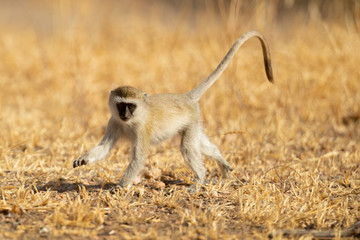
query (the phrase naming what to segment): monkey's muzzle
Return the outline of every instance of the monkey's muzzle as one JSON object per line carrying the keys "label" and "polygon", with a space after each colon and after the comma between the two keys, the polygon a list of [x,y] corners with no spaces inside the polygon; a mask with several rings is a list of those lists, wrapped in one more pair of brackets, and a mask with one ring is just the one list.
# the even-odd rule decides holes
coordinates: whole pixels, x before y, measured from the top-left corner
{"label": "monkey's muzzle", "polygon": [[137,106],[135,105],[137,104],[122,102],[118,103],[117,102],[116,106],[118,110],[120,119],[126,122],[127,121],[132,117],[135,110]]}

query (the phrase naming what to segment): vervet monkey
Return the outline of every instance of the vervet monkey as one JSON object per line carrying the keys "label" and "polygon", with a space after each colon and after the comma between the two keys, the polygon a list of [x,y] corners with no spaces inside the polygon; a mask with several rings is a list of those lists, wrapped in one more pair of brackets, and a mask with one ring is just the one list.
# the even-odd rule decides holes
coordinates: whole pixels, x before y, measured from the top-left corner
{"label": "vervet monkey", "polygon": [[228,171],[232,170],[231,166],[222,156],[219,150],[209,139],[202,130],[201,117],[198,101],[208,88],[212,86],[221,75],[226,68],[237,51],[242,44],[252,37],[256,37],[260,40],[262,48],[265,66],[266,74],[269,81],[273,83],[273,79],[269,47],[266,40],[261,33],[255,31],[251,31],[239,37],[218,66],[202,83],[192,90],[183,94],[173,94],[167,93],[148,96],[145,92],[129,86],[118,87],[110,92],[108,104],[112,115],[108,123],[106,133],[99,144],[81,157],[74,161],[73,167],[89,164],[105,158],[119,138],[123,138],[132,141],[132,150],[130,162],[119,183],[119,187],[130,185],[143,168],[150,144],[156,144],[162,141],[170,138],[176,134],[180,134],[181,138],[180,150],[184,159],[187,164],[196,175],[197,183],[202,184],[206,174],[206,170],[203,164],[202,155],[205,155],[216,160],[224,177],[228,177]]}

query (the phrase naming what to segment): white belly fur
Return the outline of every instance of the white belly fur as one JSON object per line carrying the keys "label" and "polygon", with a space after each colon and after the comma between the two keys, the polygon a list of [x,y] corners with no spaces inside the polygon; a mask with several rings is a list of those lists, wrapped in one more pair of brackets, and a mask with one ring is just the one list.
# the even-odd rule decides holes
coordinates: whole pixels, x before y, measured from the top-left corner
{"label": "white belly fur", "polygon": [[172,137],[179,132],[184,129],[188,122],[189,116],[183,116],[179,117],[177,114],[176,118],[168,119],[166,121],[154,123],[154,131],[150,139],[150,143],[153,144],[157,144]]}

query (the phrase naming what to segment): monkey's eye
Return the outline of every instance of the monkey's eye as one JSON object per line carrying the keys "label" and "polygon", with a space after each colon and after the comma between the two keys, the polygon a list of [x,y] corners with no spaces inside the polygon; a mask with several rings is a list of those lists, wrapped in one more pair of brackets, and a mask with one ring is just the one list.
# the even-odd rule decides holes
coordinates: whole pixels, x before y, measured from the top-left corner
{"label": "monkey's eye", "polygon": [[128,102],[127,106],[131,114],[132,113],[135,111],[135,110],[137,106],[135,104],[129,103]]}

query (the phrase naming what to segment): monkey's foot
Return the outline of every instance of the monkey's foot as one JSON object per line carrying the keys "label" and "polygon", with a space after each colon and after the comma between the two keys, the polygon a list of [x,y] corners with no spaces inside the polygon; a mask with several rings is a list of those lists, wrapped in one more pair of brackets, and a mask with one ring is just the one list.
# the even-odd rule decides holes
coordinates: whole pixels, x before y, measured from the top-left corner
{"label": "monkey's foot", "polygon": [[86,159],[86,156],[81,156],[80,158],[76,159],[73,163],[73,168],[75,168],[83,165],[87,165],[88,163],[88,159]]}
{"label": "monkey's foot", "polygon": [[111,188],[110,191],[111,194],[116,194],[117,195],[124,191],[124,190],[120,185],[116,185],[116,186]]}
{"label": "monkey's foot", "polygon": [[202,186],[199,184],[195,184],[197,183],[193,184],[192,184],[188,187],[186,187],[186,189],[190,194],[194,194],[199,192],[204,189],[203,186]]}
{"label": "monkey's foot", "polygon": [[123,179],[121,179],[118,185],[115,186],[110,189],[110,193],[113,194],[118,194],[122,192],[128,192],[130,189],[132,185],[133,184],[125,184],[125,180],[124,182]]}

